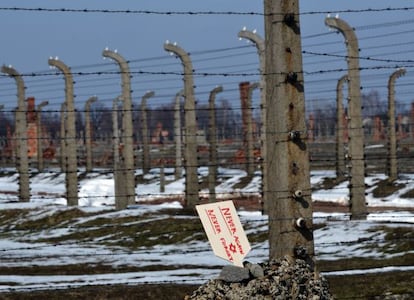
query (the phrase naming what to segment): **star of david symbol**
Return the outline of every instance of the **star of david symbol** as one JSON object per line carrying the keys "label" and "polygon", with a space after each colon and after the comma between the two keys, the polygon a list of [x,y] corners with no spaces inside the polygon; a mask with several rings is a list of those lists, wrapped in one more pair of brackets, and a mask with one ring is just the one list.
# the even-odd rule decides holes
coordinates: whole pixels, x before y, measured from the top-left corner
{"label": "star of david symbol", "polygon": [[229,246],[229,250],[234,253],[236,253],[237,252],[236,247],[232,242]]}

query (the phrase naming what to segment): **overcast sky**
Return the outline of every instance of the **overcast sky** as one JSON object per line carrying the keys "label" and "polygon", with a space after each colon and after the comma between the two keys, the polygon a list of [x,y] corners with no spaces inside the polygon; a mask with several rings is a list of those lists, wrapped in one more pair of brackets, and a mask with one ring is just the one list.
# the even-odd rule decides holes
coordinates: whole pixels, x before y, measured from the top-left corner
{"label": "overcast sky", "polygon": [[[188,52],[193,52],[194,69],[202,72],[239,74],[235,76],[210,76],[195,78],[197,99],[208,100],[208,91],[221,83],[225,90],[221,97],[233,100],[238,98],[237,83],[244,80],[257,81],[258,57],[254,47],[242,47],[249,45],[244,41],[238,41],[237,33],[244,26],[264,36],[263,15],[216,14],[190,15],[186,14],[170,15],[151,13],[105,13],[49,12],[10,10],[4,8],[65,8],[78,9],[139,10],[155,12],[246,12],[263,13],[263,1],[249,0],[215,0],[203,1],[189,0],[169,1],[151,0],[125,1],[91,0],[87,1],[73,0],[48,1],[26,0],[1,0],[0,5],[1,46],[0,63],[10,64],[21,73],[48,71],[47,58],[57,56],[75,71],[96,72],[112,68],[116,70],[116,66],[102,60],[101,52],[104,48],[117,49],[122,56],[131,61],[131,69],[153,72],[180,71],[182,65],[163,50],[165,40],[175,41]],[[330,34],[323,22],[328,11],[335,15],[337,11],[394,8],[410,8],[405,11],[398,10],[370,12],[343,12],[338,15],[356,29],[360,39],[361,55],[404,61],[399,65],[410,66],[409,60],[414,60],[414,35],[413,0],[350,0],[344,1],[306,0],[300,2],[303,51],[345,55],[342,35]],[[335,94],[336,82],[343,74],[326,70],[346,68],[345,58],[326,57],[304,54],[304,70],[311,73],[305,77],[306,100],[311,101],[331,101]],[[119,78],[83,76],[76,79],[75,91],[78,103],[84,103],[89,96],[96,95],[107,104],[120,93]],[[158,102],[169,102],[182,85],[181,78],[168,76],[150,76],[134,75],[132,84],[136,101],[148,90],[154,90]],[[64,96],[62,79],[59,75],[40,78],[26,77],[27,96],[35,96],[38,100],[48,99],[57,105]],[[377,81],[369,82],[374,79],[369,71],[361,74],[365,92],[376,89],[386,96],[386,81],[393,68],[376,70]],[[15,106],[15,84],[8,78],[0,77],[0,102],[10,108]],[[407,103],[413,99],[410,72],[414,73],[414,69],[407,68],[407,76],[401,79],[400,96]],[[372,66],[367,61],[361,61],[361,66]],[[250,76],[240,76],[240,74],[254,74]],[[324,70],[321,75],[315,73]]]}

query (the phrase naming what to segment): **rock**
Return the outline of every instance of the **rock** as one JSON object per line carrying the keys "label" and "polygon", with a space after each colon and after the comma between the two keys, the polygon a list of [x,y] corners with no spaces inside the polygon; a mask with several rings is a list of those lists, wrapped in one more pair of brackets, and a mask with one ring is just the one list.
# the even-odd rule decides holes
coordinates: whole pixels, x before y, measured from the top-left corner
{"label": "rock", "polygon": [[264,264],[254,264],[247,262],[244,263],[244,268],[229,266],[224,267],[218,279],[213,279],[201,286],[188,297],[186,299],[224,299],[233,300],[254,299],[258,300],[277,299],[300,299],[329,300],[333,299],[329,291],[329,287],[327,282],[320,274],[316,274],[312,267],[303,260],[299,259],[286,258],[278,260],[273,260]]}
{"label": "rock", "polygon": [[230,266],[225,266],[222,270],[218,278],[228,283],[241,282],[250,278],[249,271],[248,269],[229,265]]}
{"label": "rock", "polygon": [[259,278],[264,276],[264,271],[262,267],[258,264],[253,264],[249,262],[246,262],[244,265],[244,267],[248,269],[250,274],[253,278]]}
{"label": "rock", "polygon": [[405,300],[414,299],[414,293],[408,294],[393,295],[392,293],[385,293],[381,296],[378,296],[374,298],[375,300],[379,299],[384,300]]}

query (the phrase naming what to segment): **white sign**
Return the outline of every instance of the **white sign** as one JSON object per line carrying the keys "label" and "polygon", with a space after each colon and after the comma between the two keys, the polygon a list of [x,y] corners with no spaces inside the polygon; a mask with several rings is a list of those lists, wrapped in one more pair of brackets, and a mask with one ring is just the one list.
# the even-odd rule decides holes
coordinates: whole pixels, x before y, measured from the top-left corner
{"label": "white sign", "polygon": [[241,224],[234,205],[232,201],[224,201],[209,204],[197,205],[196,209],[200,218],[212,248],[215,255],[231,262],[236,266],[243,267],[242,263],[245,256],[247,255],[251,248],[249,242]]}

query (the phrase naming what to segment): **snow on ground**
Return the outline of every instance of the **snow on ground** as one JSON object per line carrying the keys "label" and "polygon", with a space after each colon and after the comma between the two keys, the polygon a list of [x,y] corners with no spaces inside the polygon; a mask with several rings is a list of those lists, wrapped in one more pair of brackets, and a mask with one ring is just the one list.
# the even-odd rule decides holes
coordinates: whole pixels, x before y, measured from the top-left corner
{"label": "snow on ground", "polygon": [[[109,264],[115,267],[128,265],[143,267],[153,265],[175,266],[179,264],[193,266],[186,269],[138,272],[130,272],[118,274],[76,275],[64,275],[44,276],[40,275],[26,276],[0,276],[0,291],[13,290],[56,288],[63,288],[69,286],[97,285],[102,284],[120,284],[177,282],[198,284],[218,275],[221,268],[228,263],[215,257],[207,241],[195,241],[180,245],[158,246],[141,249],[131,252],[120,247],[116,248],[98,246],[92,242],[88,245],[66,244],[50,245],[43,243],[37,243],[35,239],[43,237],[38,235],[30,237],[30,242],[21,243],[6,239],[0,239],[0,246],[2,253],[1,263],[3,267],[47,265],[67,265],[80,263],[99,264]],[[386,224],[373,219],[366,221],[349,221],[345,214],[329,215],[325,213],[315,213],[314,218],[320,222],[323,218],[327,225],[315,231],[315,249],[318,259],[327,260],[356,257],[390,257],[390,254],[382,253],[377,246],[384,242],[384,233],[374,228]],[[252,245],[252,250],[245,259],[254,262],[261,262],[266,260],[268,256],[268,243],[264,242]],[[125,210],[120,212],[109,212],[103,215],[110,218],[117,216],[137,216],[149,210],[161,209],[165,205],[143,205],[136,209]],[[240,212],[242,224],[252,222],[260,225],[258,230],[267,230],[267,217],[255,212]],[[406,221],[411,222],[403,226],[412,226],[414,222],[414,214],[405,212]],[[381,217],[381,221],[391,221],[387,214],[375,214]],[[63,233],[60,228],[58,231],[45,233],[48,237]],[[345,271],[334,274],[361,273],[362,270]],[[396,270],[389,266],[379,271],[383,272]],[[400,267],[401,270],[412,270],[412,266]]]}
{"label": "snow on ground", "polygon": [[[112,173],[106,172],[93,172],[79,182],[79,206],[101,206],[114,205],[114,182]],[[64,175],[59,173],[59,169],[50,171],[31,177],[32,202],[64,204],[65,183]],[[414,189],[414,174],[403,174],[394,184],[404,184],[405,186],[392,195],[382,198],[375,198],[372,193],[376,183],[386,178],[385,174],[374,174],[366,177],[365,182],[368,187],[366,199],[369,206],[406,207],[414,207],[414,199],[400,197],[406,192]],[[184,196],[185,178],[175,181],[172,169],[165,169],[167,183],[164,192],[160,192],[159,177],[159,169],[152,169],[150,173],[144,176],[149,183],[136,185],[136,199],[142,201],[171,196]],[[256,173],[251,182],[242,189],[235,189],[234,186],[246,176],[246,171],[235,169],[218,168],[218,185],[215,192],[224,199],[226,194],[233,196],[237,194],[244,195],[259,194],[261,184],[260,173]],[[348,181],[345,181],[328,190],[320,189],[312,192],[312,201],[333,202],[346,205],[349,201]],[[7,170],[11,176],[0,176],[0,204],[6,202],[17,201],[18,177],[12,170]],[[326,177],[335,178],[335,171],[312,171],[310,180],[312,186],[316,186]],[[208,168],[199,168],[199,176],[207,176]],[[208,194],[208,189],[203,189],[201,195]]]}
{"label": "snow on ground", "polygon": [[[175,266],[180,264],[190,266],[190,269],[182,269],[114,274],[42,276],[0,276],[0,291],[30,289],[62,288],[72,286],[125,283],[132,284],[136,283],[163,282],[200,283],[218,275],[221,268],[226,262],[214,256],[208,241],[190,241],[182,245],[155,246],[150,249],[144,248],[132,252],[121,247],[105,247],[93,241],[80,245],[76,243],[51,245],[37,241],[43,237],[55,237],[67,234],[73,229],[69,227],[49,230],[26,236],[24,241],[19,241],[18,237],[0,237],[1,266],[5,267],[47,265],[64,265],[84,263],[118,266],[128,265],[143,267],[153,265]],[[314,224],[327,224],[314,232],[316,254],[318,259],[329,260],[357,257],[391,257],[392,254],[382,252],[381,246],[384,242],[385,233],[379,226],[393,226],[393,222],[400,222],[399,226],[414,227],[414,212],[407,209],[414,207],[414,199],[404,199],[400,197],[406,190],[414,189],[414,175],[402,175],[399,181],[406,185],[404,189],[384,199],[377,199],[372,196],[372,188],[367,189],[367,201],[370,206],[383,206],[407,208],[406,211],[388,211],[371,213],[366,221],[350,221],[348,214],[314,212]],[[17,196],[9,192],[17,192],[17,176],[13,175],[0,177],[0,210],[25,208],[33,209],[28,218],[35,220],[57,211],[66,209],[64,196],[64,177],[55,173],[45,173],[31,178],[31,183],[33,198],[30,203],[10,202],[17,201]],[[79,182],[80,209],[90,212],[101,212],[96,216],[90,216],[78,219],[79,223],[86,222],[94,218],[114,218],[126,216],[139,216],[147,212],[160,210],[167,207],[181,208],[179,202],[157,205],[138,205],[122,211],[111,211],[114,202],[112,174],[95,172]],[[141,200],[170,195],[184,195],[184,180],[174,181],[169,170],[166,175],[171,182],[167,184],[164,193],[159,193],[158,172],[153,170],[146,180],[155,179],[148,184],[136,186],[137,199]],[[255,176],[251,183],[244,188],[236,191],[232,187],[246,175],[243,171],[219,168],[220,184],[217,188],[217,192],[226,194],[241,193],[259,193],[260,176]],[[241,221],[246,227],[246,233],[251,234],[267,231],[267,217],[256,211],[239,211]],[[317,190],[312,195],[313,200],[347,203],[348,199],[347,183],[342,183],[329,190]],[[260,262],[268,259],[268,241],[254,244],[246,259],[253,262]],[[311,183],[314,187],[325,177],[334,177],[335,173],[328,171],[312,172]],[[368,176],[366,180],[368,187],[385,178],[384,175]],[[381,271],[394,270],[390,267]],[[201,169],[200,173],[205,173],[206,169]],[[409,270],[413,267],[401,267]]]}
{"label": "snow on ground", "polygon": [[[208,280],[217,275],[217,270],[209,269],[196,268],[191,270],[191,274],[186,270],[170,270],[139,272],[115,273],[106,274],[86,275],[71,275],[41,276],[23,276],[25,275],[13,276],[9,275],[5,276],[0,276],[0,292],[13,291],[36,290],[49,289],[52,287],[55,289],[73,287],[78,287],[92,285],[103,285],[126,284],[130,285],[137,284],[159,284],[163,282],[162,278],[167,278],[166,283],[179,282],[193,284],[200,284],[204,283]],[[13,286],[3,285],[2,282],[13,282],[19,284],[19,287]]]}
{"label": "snow on ground", "polygon": [[[366,190],[366,201],[368,206],[375,207],[381,206],[382,207],[414,207],[414,198],[402,198],[401,196],[407,192],[414,189],[414,174],[404,174],[393,184],[397,185],[402,184],[406,186],[390,196],[382,198],[375,198],[372,192],[375,188],[376,183],[387,178],[387,176],[383,174],[370,174],[365,179],[365,183],[368,188]],[[328,190],[320,189],[312,193],[312,197],[313,201],[333,202],[345,205],[349,204],[349,196],[348,181],[344,181]],[[335,178],[335,171],[316,171],[311,173],[311,184],[314,186],[321,182],[325,177],[330,178]]]}

